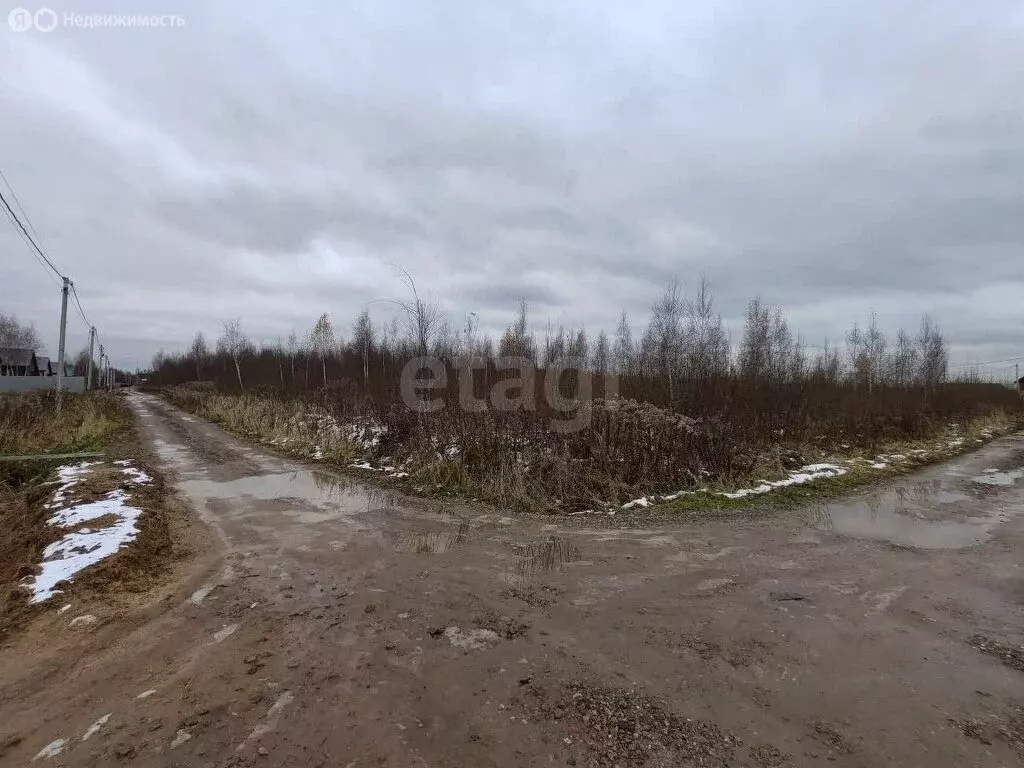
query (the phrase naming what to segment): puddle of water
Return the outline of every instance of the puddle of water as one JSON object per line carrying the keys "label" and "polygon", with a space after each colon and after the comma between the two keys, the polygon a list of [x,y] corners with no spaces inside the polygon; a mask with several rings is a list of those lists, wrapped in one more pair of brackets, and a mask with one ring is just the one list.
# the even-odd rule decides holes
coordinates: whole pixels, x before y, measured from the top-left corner
{"label": "puddle of water", "polygon": [[1006,519],[1005,513],[995,510],[956,519],[928,519],[918,509],[933,512],[935,506],[967,501],[973,497],[954,491],[939,490],[923,496],[912,493],[905,487],[897,487],[820,508],[812,514],[811,524],[816,528],[851,537],[881,540],[924,549],[954,549],[977,545],[987,540],[995,527]]}
{"label": "puddle of water", "polygon": [[544,541],[532,543],[520,548],[520,558],[516,563],[516,571],[521,577],[537,571],[548,572],[567,564],[580,560],[580,552],[577,546],[563,539],[553,536]]}
{"label": "puddle of water", "polygon": [[405,538],[399,547],[400,551],[423,554],[442,553],[455,548],[467,539],[469,528],[468,522],[462,521],[456,530],[449,530],[414,533]]}
{"label": "puddle of water", "polygon": [[984,474],[972,478],[973,482],[987,485],[1008,487],[1014,485],[1014,483],[1024,477],[1024,469],[1019,469],[1015,470],[1001,471],[984,470]]}
{"label": "puddle of water", "polygon": [[394,497],[392,493],[357,484],[330,473],[312,470],[249,476],[227,481],[203,480],[187,480],[181,483],[181,489],[193,500],[253,501],[272,502],[264,507],[292,518],[301,523],[315,524],[366,511],[378,507],[390,505]]}

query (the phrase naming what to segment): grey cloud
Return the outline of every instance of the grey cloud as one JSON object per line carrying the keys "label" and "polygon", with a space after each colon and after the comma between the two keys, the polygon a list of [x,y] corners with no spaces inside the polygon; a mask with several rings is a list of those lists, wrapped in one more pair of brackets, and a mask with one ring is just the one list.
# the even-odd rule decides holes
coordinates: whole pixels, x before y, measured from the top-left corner
{"label": "grey cloud", "polygon": [[[255,338],[274,338],[328,310],[342,326],[367,303],[381,322],[402,286],[389,264],[401,264],[450,311],[454,326],[471,310],[495,333],[511,319],[519,295],[532,302],[536,320],[612,330],[623,307],[639,330],[653,297],[674,275],[691,287],[706,272],[736,336],[745,300],[756,294],[788,307],[799,330],[836,339],[853,319],[878,309],[886,326],[913,325],[922,311],[935,313],[966,358],[974,350],[994,359],[1023,353],[1024,306],[990,300],[1024,288],[1018,262],[1024,239],[1018,192],[1024,168],[1021,7],[1009,0],[886,3],[847,9],[830,4],[682,4],[656,0],[633,7],[519,1],[499,6],[397,1],[283,11],[271,4],[179,3],[187,25],[177,30],[65,30],[6,39],[0,53],[1,166],[9,175],[53,255],[75,278],[89,312],[133,364],[145,364],[157,346],[184,347],[197,327],[216,335],[219,318],[239,315]],[[0,303],[55,336],[54,312],[29,299],[53,287],[10,231],[0,227],[0,249],[19,263],[0,287]],[[132,4],[102,1],[90,12],[167,12],[150,0]]]}

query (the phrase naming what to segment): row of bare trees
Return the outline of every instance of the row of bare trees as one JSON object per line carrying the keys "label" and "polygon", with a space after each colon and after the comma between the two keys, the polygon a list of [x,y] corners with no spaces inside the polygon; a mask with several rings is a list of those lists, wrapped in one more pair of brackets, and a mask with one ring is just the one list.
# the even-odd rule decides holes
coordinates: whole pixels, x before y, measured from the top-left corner
{"label": "row of bare trees", "polygon": [[168,380],[217,378],[217,360],[222,374],[229,369],[238,388],[244,389],[255,360],[272,361],[276,383],[262,375],[257,383],[295,390],[327,388],[333,379],[361,379],[367,387],[374,376],[396,375],[400,361],[432,353],[456,366],[470,358],[494,361],[498,357],[528,358],[542,368],[562,359],[581,361],[595,373],[663,381],[667,403],[677,403],[681,380],[693,385],[725,377],[744,381],[748,387],[810,381],[871,389],[878,386],[934,388],[948,377],[948,343],[935,322],[925,315],[915,336],[901,328],[890,342],[873,313],[867,328],[855,323],[845,336],[844,343],[811,347],[792,332],[782,310],[755,297],[746,308],[741,337],[734,348],[706,278],[699,281],[693,296],[686,296],[678,282],[671,282],[652,304],[649,320],[639,340],[635,340],[627,312],[622,312],[613,338],[601,330],[592,341],[586,330],[547,326],[542,334],[532,332],[527,301],[520,301],[516,317],[495,343],[479,329],[475,313],[467,313],[464,326],[454,332],[436,305],[422,296],[407,275],[408,300],[393,302],[400,312],[388,325],[378,328],[365,308],[356,317],[347,343],[327,313],[321,314],[303,336],[292,331],[286,340],[257,348],[244,332],[240,318],[225,321],[212,350],[202,333],[197,333],[187,353],[169,357],[160,352],[152,365],[158,373],[174,363],[175,375],[166,370]]}

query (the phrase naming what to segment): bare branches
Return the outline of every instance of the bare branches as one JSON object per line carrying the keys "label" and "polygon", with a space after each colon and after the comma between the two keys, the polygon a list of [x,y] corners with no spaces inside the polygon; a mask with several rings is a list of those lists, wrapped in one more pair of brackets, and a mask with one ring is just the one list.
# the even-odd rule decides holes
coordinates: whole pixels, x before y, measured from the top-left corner
{"label": "bare branches", "polygon": [[224,350],[233,362],[237,377],[239,388],[244,391],[240,362],[243,355],[251,349],[251,343],[242,331],[240,317],[222,322],[224,332],[218,341],[218,347]]}

